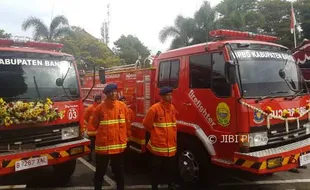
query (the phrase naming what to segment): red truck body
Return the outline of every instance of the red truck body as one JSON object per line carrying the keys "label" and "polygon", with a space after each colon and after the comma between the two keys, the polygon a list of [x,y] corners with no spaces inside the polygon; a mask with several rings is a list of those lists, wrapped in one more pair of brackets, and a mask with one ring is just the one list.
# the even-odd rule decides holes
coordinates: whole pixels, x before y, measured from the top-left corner
{"label": "red truck body", "polygon": [[[179,169],[182,179],[189,182],[204,180],[204,175],[209,172],[211,163],[225,167],[236,168],[258,174],[265,174],[288,170],[309,163],[310,140],[309,119],[309,94],[301,77],[299,68],[295,64],[294,59],[286,47],[273,43],[276,39],[270,36],[256,35],[245,32],[218,30],[210,33],[216,40],[205,43],[168,51],[160,54],[152,58],[152,68],[146,68],[125,68],[121,67],[108,68],[103,75],[97,75],[97,85],[93,90],[93,94],[101,94],[105,85],[100,82],[105,76],[106,83],[116,83],[119,87],[119,94],[124,96],[128,99],[128,103],[136,113],[136,120],[132,124],[132,133],[130,148],[140,153],[145,153],[148,135],[141,122],[151,106],[160,100],[159,89],[163,86],[170,86],[174,88],[173,97],[173,103],[179,113],[177,120]],[[88,91],[91,85],[86,82],[91,80],[91,76],[85,75],[83,90]]]}
{"label": "red truck body", "polygon": [[298,47],[293,50],[293,55],[296,60],[297,63],[301,69],[302,72],[304,77],[306,80],[310,80],[310,41],[306,39],[298,46]]}
{"label": "red truck body", "polygon": [[[83,124],[83,104],[81,95],[81,87],[76,65],[73,56],[60,52],[61,44],[57,44],[27,41],[19,41],[8,39],[0,39],[0,105],[0,110],[4,108],[5,110],[0,111],[0,175],[5,175],[29,169],[47,166],[54,166],[56,176],[63,180],[67,179],[74,173],[76,158],[89,154],[89,140],[83,138],[82,126]],[[48,98],[52,101],[52,105],[46,107],[45,103],[40,110],[40,115],[35,115],[29,116],[29,114],[35,114],[35,109],[30,105],[39,105],[38,100],[44,101]],[[64,114],[60,117],[48,121],[39,119],[50,117],[46,114],[52,110],[57,110],[56,112]],[[64,79],[63,88],[56,85],[56,81],[57,77],[63,77],[67,71],[68,76]],[[71,85],[74,96],[68,90],[67,84]],[[29,106],[25,109],[21,109],[17,106]],[[5,115],[8,113],[12,115]],[[28,115],[26,119],[26,112]]]}

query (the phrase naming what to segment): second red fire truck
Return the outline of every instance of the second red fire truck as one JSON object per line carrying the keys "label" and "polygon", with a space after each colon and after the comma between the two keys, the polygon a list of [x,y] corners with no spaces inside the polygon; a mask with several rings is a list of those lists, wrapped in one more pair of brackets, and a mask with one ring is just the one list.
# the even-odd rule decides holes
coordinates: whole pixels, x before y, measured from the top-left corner
{"label": "second red fire truck", "polygon": [[[131,149],[141,154],[145,153],[148,140],[148,135],[142,124],[142,120],[152,104],[160,101],[159,89],[164,86],[174,87],[173,102],[179,113],[177,120],[179,171],[180,175],[185,182],[195,183],[205,179],[204,177],[210,173],[212,164],[230,168],[235,168],[257,174],[265,174],[288,170],[310,163],[310,122],[310,96],[301,72],[288,48],[275,43],[277,39],[276,37],[229,30],[216,30],[209,33],[215,39],[210,42],[168,51],[150,58],[151,68],[141,68],[136,64],[105,69],[99,71],[96,80],[96,86],[92,89],[93,94],[101,94],[106,83],[115,82],[119,87],[119,93],[127,98],[129,104],[136,114],[136,120],[132,124],[132,136],[129,144]],[[85,75],[84,80],[84,91],[90,90],[92,76]]]}
{"label": "second red fire truck", "polygon": [[6,175],[41,167],[53,166],[54,172],[54,176],[57,181],[66,184],[75,170],[76,163],[76,159],[85,155],[89,154],[89,140],[84,138],[82,129],[83,123],[83,100],[81,94],[81,87],[75,58],[71,55],[60,52],[63,44],[32,41],[27,39],[0,39],[0,181],[4,175]]}

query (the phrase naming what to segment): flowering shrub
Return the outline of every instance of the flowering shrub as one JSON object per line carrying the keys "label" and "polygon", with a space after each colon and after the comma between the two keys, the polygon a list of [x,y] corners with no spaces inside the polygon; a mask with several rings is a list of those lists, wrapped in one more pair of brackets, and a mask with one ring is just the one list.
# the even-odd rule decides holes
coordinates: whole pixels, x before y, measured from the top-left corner
{"label": "flowering shrub", "polygon": [[31,123],[46,122],[53,121],[60,118],[62,119],[64,116],[64,111],[59,112],[58,108],[53,108],[53,103],[48,97],[45,101],[27,102],[19,101],[7,103],[1,97],[0,100],[0,125],[4,125],[7,127],[13,124],[24,124]]}

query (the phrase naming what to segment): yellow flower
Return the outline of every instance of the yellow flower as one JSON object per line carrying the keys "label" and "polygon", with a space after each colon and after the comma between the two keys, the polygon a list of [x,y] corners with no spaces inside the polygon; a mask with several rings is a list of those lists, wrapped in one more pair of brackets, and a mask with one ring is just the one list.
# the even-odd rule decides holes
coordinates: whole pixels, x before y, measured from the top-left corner
{"label": "yellow flower", "polygon": [[289,114],[289,111],[285,109],[284,109],[282,113],[282,117],[287,118]]}
{"label": "yellow flower", "polygon": [[13,125],[13,121],[9,118],[11,117],[6,117],[4,120],[5,126],[7,127],[11,125],[12,123]]}
{"label": "yellow flower", "polygon": [[1,97],[0,100],[0,105],[4,105],[6,103]]}
{"label": "yellow flower", "polygon": [[48,105],[52,105],[53,103],[50,98],[47,98],[46,101]]}

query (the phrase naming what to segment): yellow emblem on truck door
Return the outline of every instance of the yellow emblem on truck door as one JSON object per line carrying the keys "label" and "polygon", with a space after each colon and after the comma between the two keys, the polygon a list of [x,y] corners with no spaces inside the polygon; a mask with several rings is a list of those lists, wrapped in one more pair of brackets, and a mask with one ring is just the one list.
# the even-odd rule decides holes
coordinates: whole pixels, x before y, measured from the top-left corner
{"label": "yellow emblem on truck door", "polygon": [[229,125],[230,123],[230,110],[227,104],[223,102],[219,103],[216,109],[216,113],[218,122],[219,124],[225,127]]}

